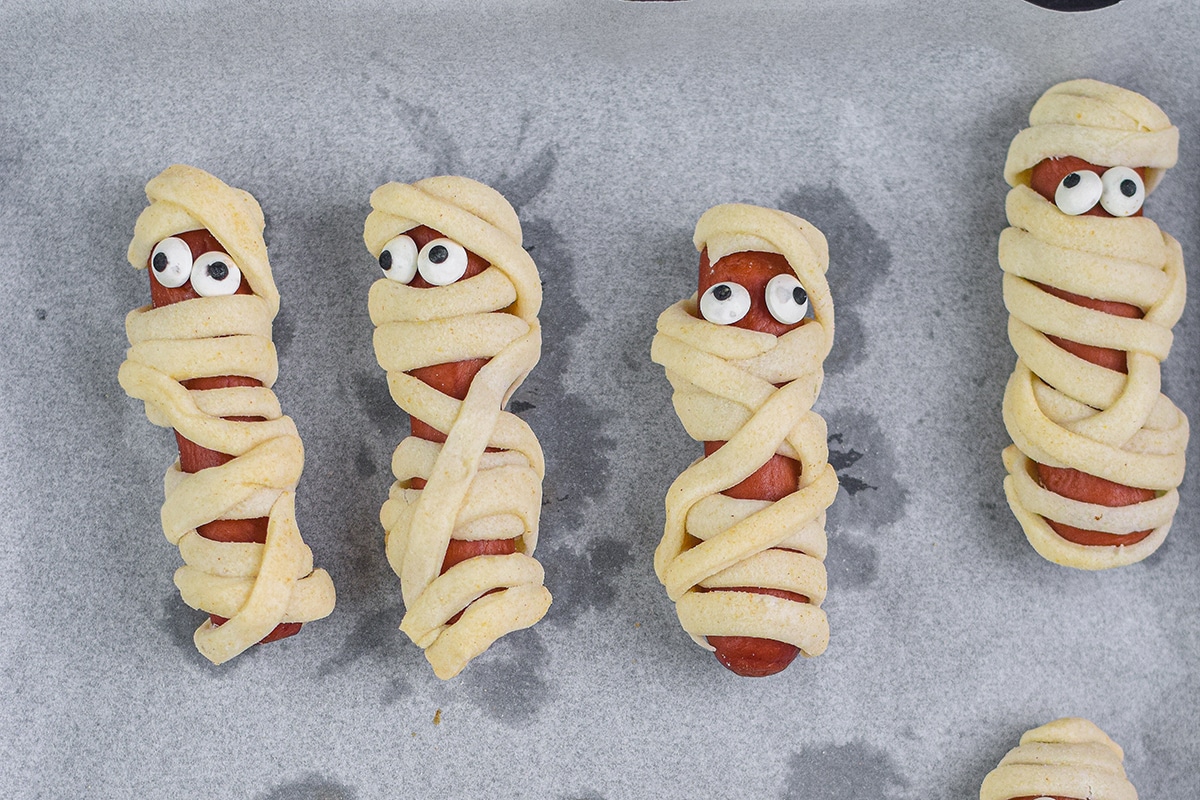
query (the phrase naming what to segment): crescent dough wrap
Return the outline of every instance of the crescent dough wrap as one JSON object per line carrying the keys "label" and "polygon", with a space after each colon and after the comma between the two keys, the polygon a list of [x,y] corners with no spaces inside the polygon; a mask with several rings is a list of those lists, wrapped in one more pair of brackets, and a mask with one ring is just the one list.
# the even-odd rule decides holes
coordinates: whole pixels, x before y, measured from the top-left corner
{"label": "crescent dough wrap", "polygon": [[[663,366],[673,388],[673,406],[689,435],[699,441],[727,441],[718,451],[693,463],[674,482],[667,493],[665,531],[655,554],[655,571],[674,603],[682,626],[700,646],[712,650],[706,636],[745,636],[791,643],[808,657],[825,651],[829,635],[827,616],[820,606],[827,592],[825,514],[838,489],[836,474],[828,463],[826,422],[811,410],[823,380],[823,362],[833,344],[833,306],[825,274],[829,255],[824,235],[805,221],[781,211],[729,203],[709,209],[698,222],[694,239],[697,250],[709,249],[710,262],[732,252],[754,251],[783,254],[808,293],[815,317],[782,336],[709,323],[699,316],[695,295],[668,308],[659,318],[650,357]],[[720,494],[750,476],[777,453],[802,462],[798,490],[775,502],[736,499]],[[809,596],[807,604],[760,594],[704,590],[748,586],[780,589]]]}
{"label": "crescent dough wrap", "polygon": [[[1006,205],[1010,227],[1001,234],[999,246],[1009,337],[1019,358],[1003,399],[1004,420],[1014,444],[1004,451],[1005,489],[1009,504],[1035,550],[1052,562],[1083,569],[1102,569],[1138,562],[1158,548],[1168,533],[1179,500],[1177,490],[1184,472],[1188,425],[1185,415],[1160,391],[1160,368],[1172,345],[1172,328],[1184,310],[1186,283],[1180,245],[1146,217],[1068,216],[1028,186],[1031,167],[1046,158],[1073,155],[1102,166],[1147,166],[1147,193],[1175,161],[1178,133],[1155,104],[1132,92],[1092,80],[1075,80],[1051,88],[1032,109],[1030,126],[1013,140],[1004,174],[1012,187]],[[1033,462],[1072,469],[1122,484],[1156,491],[1156,498],[1129,506],[1109,507],[1081,502],[1050,492],[1038,483]],[[1115,534],[1151,530],[1149,537],[1129,546],[1085,546],[1062,539],[1044,520]],[[1093,364],[1058,347],[1047,335],[1063,337],[1077,343],[1127,351],[1128,375]],[[1042,289],[1037,283],[1087,297],[1133,304],[1144,310],[1143,319],[1127,319],[1073,304]]]}
{"label": "crescent dough wrap", "polygon": [[996,768],[984,778],[980,791],[980,800],[1009,800],[1022,797],[1063,797],[1081,800],[1137,800],[1137,792],[1127,778],[1123,765],[1124,751],[1098,727],[1087,719],[1063,718],[1028,731],[1021,737],[1019,746],[1007,753]]}
{"label": "crescent dough wrap", "polygon": [[[402,409],[447,435],[444,445],[409,436],[397,447],[391,464],[396,479],[381,510],[388,558],[400,581],[406,612],[399,628],[423,649],[438,678],[450,679],[501,636],[541,620],[551,601],[541,565],[532,557],[537,541],[544,459],[538,440],[525,422],[502,408],[540,358],[541,282],[534,262],[521,246],[522,235],[516,213],[498,191],[462,177],[436,177],[410,184],[388,183],[371,194],[372,212],[365,222],[364,241],[375,258],[393,237],[424,224],[485,259],[491,266],[476,276],[442,287],[418,288],[382,278],[371,287],[369,301],[377,360],[387,372],[391,396]],[[477,358],[488,359],[461,402],[436,390],[407,372],[422,367]],[[439,575],[451,538],[462,540],[517,539],[517,552],[509,555],[481,555],[466,559]],[[427,481],[423,489],[411,488],[414,477]]]}
{"label": "crescent dough wrap", "polygon": [[[294,517],[294,490],[303,467],[303,449],[292,419],[284,416],[271,388],[278,370],[270,329],[279,304],[262,236],[265,221],[254,198],[195,168],[175,164],[147,183],[148,207],[140,214],[128,252],[131,265],[144,270],[155,245],[164,238],[197,229],[209,229],[237,264],[255,294],[199,298],[161,307],[135,309],[125,319],[130,346],[118,380],[128,395],[144,402],[147,416],[154,425],[172,428],[199,446],[235,457],[223,465],[185,475],[178,461],[166,472],[162,525],[167,539],[178,547],[186,565],[176,571],[175,582],[188,606],[229,619],[218,627],[207,620],[195,631],[196,648],[214,663],[227,661],[263,638],[282,622],[309,622],[329,615],[336,597],[329,574],[313,567],[312,551],[302,542]],[[265,544],[211,541],[200,536],[195,528],[218,519],[248,519],[269,517]],[[263,386],[188,391],[181,383],[190,379],[229,375],[249,376],[260,380]],[[264,417],[264,422],[243,422],[221,419],[232,416]]]}

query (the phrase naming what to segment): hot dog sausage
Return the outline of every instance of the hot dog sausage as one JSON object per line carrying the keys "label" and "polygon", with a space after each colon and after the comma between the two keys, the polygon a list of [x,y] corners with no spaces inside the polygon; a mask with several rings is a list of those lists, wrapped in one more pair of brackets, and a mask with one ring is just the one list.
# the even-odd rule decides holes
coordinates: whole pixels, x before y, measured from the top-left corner
{"label": "hot dog sausage", "polygon": [[[264,543],[266,540],[268,517],[259,517],[254,519],[217,520],[197,526],[197,532],[203,537],[214,541]],[[180,454],[180,469],[186,473],[196,473],[207,468],[219,466],[228,462],[233,456],[201,447],[176,432],[175,436]],[[152,307],[157,308],[201,297],[189,281],[178,287],[166,287],[157,278],[153,263],[149,263],[147,271],[150,283]],[[183,240],[191,249],[193,260],[207,253],[224,253],[224,249],[208,230],[195,230],[178,234],[176,238]],[[218,376],[184,381],[182,385],[191,390],[200,390],[242,386],[262,386],[259,380],[242,376]],[[299,632],[304,623],[286,622],[280,624],[258,643],[262,644],[286,638]],[[252,290],[245,280],[241,280],[234,294],[251,294]],[[260,421],[261,417],[231,416],[224,419],[249,422]],[[228,621],[223,616],[209,615],[213,625],[218,626]]]}

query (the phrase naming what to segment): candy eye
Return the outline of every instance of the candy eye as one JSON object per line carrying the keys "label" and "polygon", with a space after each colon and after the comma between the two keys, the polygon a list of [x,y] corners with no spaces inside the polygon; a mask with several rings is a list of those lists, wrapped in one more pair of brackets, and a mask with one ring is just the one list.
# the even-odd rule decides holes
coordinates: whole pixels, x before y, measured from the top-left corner
{"label": "candy eye", "polygon": [[1100,201],[1104,209],[1115,217],[1128,217],[1140,210],[1145,198],[1145,189],[1143,181],[1136,171],[1128,167],[1119,166],[1108,169],[1102,176],[1103,189]]}
{"label": "candy eye", "polygon": [[423,279],[433,286],[444,286],[453,283],[463,276],[466,270],[468,260],[466,251],[462,246],[447,238],[440,238],[427,243],[421,250],[417,259],[417,267]]}
{"label": "candy eye", "polygon": [[1055,193],[1055,204],[1063,213],[1073,216],[1084,214],[1092,209],[1101,198],[1103,186],[1100,176],[1089,170],[1079,170],[1068,174],[1061,181]]}
{"label": "candy eye", "polygon": [[749,311],[751,302],[749,293],[742,285],[732,282],[722,282],[711,286],[702,296],[699,304],[701,314],[705,320],[718,325],[729,325],[742,319]]}
{"label": "candy eye", "polygon": [[765,295],[767,307],[772,316],[779,322],[786,325],[798,323],[807,315],[809,307],[809,299],[806,291],[794,275],[781,274],[772,278],[766,286]]}
{"label": "candy eye", "polygon": [[191,284],[196,293],[202,297],[229,295],[235,294],[241,284],[241,273],[228,254],[213,251],[204,254],[195,261],[191,271]]}
{"label": "candy eye", "polygon": [[164,287],[175,288],[182,286],[190,277],[192,266],[192,256],[190,248],[183,240],[176,237],[168,237],[155,246],[150,260],[152,272],[157,282]]}
{"label": "candy eye", "polygon": [[387,278],[408,285],[416,275],[417,267],[418,249],[413,239],[406,235],[400,235],[388,242],[379,256],[379,264]]}

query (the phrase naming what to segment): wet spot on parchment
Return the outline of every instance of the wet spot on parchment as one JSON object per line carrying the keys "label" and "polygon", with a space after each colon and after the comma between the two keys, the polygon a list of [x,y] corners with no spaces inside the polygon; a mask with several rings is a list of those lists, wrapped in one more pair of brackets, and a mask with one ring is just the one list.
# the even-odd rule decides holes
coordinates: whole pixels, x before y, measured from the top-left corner
{"label": "wet spot on parchment", "polygon": [[[461,151],[451,130],[441,122],[436,108],[409,102],[382,85],[376,88],[381,100],[393,105],[401,125],[409,130],[413,137],[433,160],[433,175],[461,175]],[[429,176],[413,176],[410,181]]]}
{"label": "wet spot on parchment", "polygon": [[545,647],[536,630],[527,629],[509,634],[468,665],[460,677],[467,695],[483,713],[495,720],[510,725],[524,724],[534,717],[551,699],[551,690],[543,673],[547,655]]}
{"label": "wet spot on parchment", "polygon": [[375,463],[374,456],[369,448],[365,444],[361,442],[355,459],[355,470],[358,475],[365,478],[375,475],[378,469]]}
{"label": "wet spot on parchment", "polygon": [[617,598],[616,578],[630,561],[631,553],[628,543],[614,538],[603,538],[589,542],[578,552],[571,548],[557,547],[553,549],[553,558],[546,558],[546,584],[552,588],[554,600],[547,618],[559,622],[572,622],[584,611],[607,611]]}
{"label": "wet spot on parchment", "polygon": [[901,797],[907,783],[898,772],[894,763],[887,753],[860,741],[853,741],[845,745],[809,746],[789,758],[785,786],[780,796],[784,800],[884,800]]}
{"label": "wet spot on parchment", "polygon": [[[543,330],[542,360],[513,400],[529,405],[522,415],[539,437],[546,459],[540,539],[538,555],[546,570],[546,584],[554,596],[550,620],[572,621],[584,610],[609,608],[615,598],[614,580],[628,562],[628,549],[607,540],[580,545],[575,534],[606,490],[612,476],[609,455],[616,443],[603,433],[604,414],[580,395],[565,391],[564,378],[575,340],[591,316],[573,290],[576,260],[550,221],[522,214],[526,246],[531,250],[542,276],[544,298],[540,318]],[[536,198],[552,182],[558,155],[549,148],[520,173],[500,178],[496,185],[519,209]]]}
{"label": "wet spot on parchment", "polygon": [[[544,334],[541,361],[514,398],[531,406],[523,416],[539,437],[547,460],[542,526],[546,532],[568,532],[580,526],[589,507],[586,501],[600,498],[611,480],[608,455],[616,444],[602,432],[604,415],[581,395],[565,391],[564,377],[578,332],[591,317],[573,290],[576,261],[551,223],[538,217],[523,220],[527,246],[533,246],[542,277],[544,300],[539,316]],[[528,196],[533,192],[529,187],[508,190],[509,183],[521,186],[526,177],[501,184],[508,195]],[[532,174],[540,181],[548,181],[550,176],[534,169]],[[546,160],[555,163],[552,154],[546,154]]]}
{"label": "wet spot on parchment", "polygon": [[281,306],[280,310],[274,320],[272,327],[272,339],[275,345],[279,358],[284,360],[295,334],[295,323],[292,315],[288,311],[287,306]]}
{"label": "wet spot on parchment", "polygon": [[324,677],[341,673],[354,663],[365,660],[381,666],[388,677],[380,698],[384,704],[390,705],[412,693],[412,686],[405,676],[421,670],[430,671],[422,653],[398,628],[403,612],[397,603],[357,613],[352,631],[348,632],[346,640],[339,653],[320,665],[317,675]]}
{"label": "wet spot on parchment", "polygon": [[385,436],[384,441],[396,444],[407,434],[407,416],[392,400],[388,387],[385,373],[380,370],[373,372],[360,372],[354,375],[351,380],[354,394],[371,423],[379,432]]}
{"label": "wet spot on parchment", "polygon": [[358,796],[357,791],[347,786],[315,773],[310,773],[299,780],[285,783],[259,796],[259,800],[352,800]]}
{"label": "wet spot on parchment", "polygon": [[831,547],[825,561],[830,584],[840,588],[860,588],[872,585],[878,576],[879,550],[864,537],[851,534],[844,535],[830,536],[836,540],[836,545]]}
{"label": "wet spot on parchment", "polygon": [[28,180],[30,170],[26,162],[30,155],[40,151],[40,147],[35,148],[33,138],[27,125],[23,128],[14,122],[10,124],[6,119],[5,123],[0,123],[0,190],[7,191],[12,181],[19,175],[23,179]]}
{"label": "wet spot on parchment", "polygon": [[[506,173],[498,177],[494,185],[518,211],[533,201],[549,187],[557,170],[558,164],[557,147],[547,146],[518,170],[510,174]],[[522,222],[522,227],[526,240],[525,247],[532,252],[535,248],[539,248],[535,259],[542,257],[544,245],[541,241],[534,245],[527,223]]]}
{"label": "wet spot on parchment", "polygon": [[803,186],[781,199],[779,208],[809,221],[826,236],[830,253],[830,266],[827,277],[836,309],[836,336],[832,351],[825,364],[826,374],[839,374],[862,362],[867,351],[863,323],[860,313],[862,302],[891,271],[892,256],[887,244],[861,214],[845,192],[834,186]]}
{"label": "wet spot on parchment", "polygon": [[908,491],[900,485],[896,477],[898,464],[895,451],[875,417],[858,410],[835,410],[825,414],[828,426],[829,462],[838,474],[839,492],[828,512],[827,528],[831,543],[826,561],[831,584],[856,588],[870,585],[877,577],[878,551],[872,542],[903,517],[908,502]]}

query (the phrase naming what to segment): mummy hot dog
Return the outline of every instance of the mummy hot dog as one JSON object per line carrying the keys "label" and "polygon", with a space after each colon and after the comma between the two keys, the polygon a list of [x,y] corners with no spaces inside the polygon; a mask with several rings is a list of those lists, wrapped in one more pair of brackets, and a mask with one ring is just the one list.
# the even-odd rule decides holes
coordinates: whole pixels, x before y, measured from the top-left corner
{"label": "mummy hot dog", "polygon": [[668,308],[658,319],[651,359],[665,367],[677,413],[690,437],[705,443],[705,454],[678,477],[667,493],[665,533],[655,553],[655,570],[676,606],[681,625],[699,645],[715,652],[720,662],[742,676],[764,676],[783,670],[797,654],[818,656],[827,648],[829,628],[822,604],[826,591],[824,514],[838,490],[835,472],[829,464],[825,422],[811,410],[823,378],[822,366],[833,341],[833,306],[825,276],[829,254],[824,236],[806,221],[782,212],[738,203],[711,208],[698,221],[694,241],[700,255],[699,293]]}
{"label": "mummy hot dog", "polygon": [[270,331],[279,303],[262,237],[263,215],[254,198],[197,169],[176,164],[147,183],[148,206],[138,218],[128,255],[134,268],[149,270],[153,305],[133,310],[125,320],[130,347],[118,377],[128,395],[143,401],[151,423],[175,429],[181,457],[166,473],[162,524],[167,539],[178,546],[186,564],[175,573],[175,582],[187,604],[211,614],[195,633],[196,648],[214,663],[222,663],[254,644],[294,635],[303,623],[328,616],[334,606],[334,588],[327,572],[313,567],[311,550],[302,542],[294,517],[294,490],[303,466],[303,449],[293,421],[284,415],[271,389],[278,369]]}
{"label": "mummy hot dog", "polygon": [[1063,718],[1028,731],[1021,737],[1019,746],[1007,753],[996,768],[984,778],[980,791],[980,800],[1137,800],[1137,792],[1127,778],[1123,765],[1124,751],[1098,727],[1087,719]]}
{"label": "mummy hot dog", "polygon": [[1006,498],[1035,550],[1050,561],[1082,569],[1102,569],[1138,562],[1157,549],[1168,533],[1177,505],[1188,433],[1187,419],[1160,390],[1160,367],[1172,344],[1171,329],[1183,311],[1186,286],[1180,245],[1141,214],[1142,201],[1176,159],[1178,131],[1156,105],[1133,92],[1091,80],[1074,80],[1050,88],[1033,108],[1029,127],[1018,134],[1010,149],[1004,173],[1012,188],[1006,201],[1010,228],[1002,233],[999,246],[1011,343],[1019,358],[1003,399],[1004,420],[1014,444],[1004,451]]}
{"label": "mummy hot dog", "polygon": [[449,679],[504,634],[530,626],[543,617],[551,601],[541,566],[532,556],[537,541],[544,459],[538,441],[526,423],[502,408],[539,359],[541,286],[535,263],[521,246],[522,232],[514,209],[496,190],[462,177],[436,177],[409,184],[389,183],[374,191],[363,239],[385,273],[370,290],[369,309],[375,326],[375,353],[387,376],[392,398],[411,416],[412,432],[396,449],[391,466],[396,480],[381,511],[389,562],[400,579],[406,613],[399,627],[424,651],[438,678]]}

